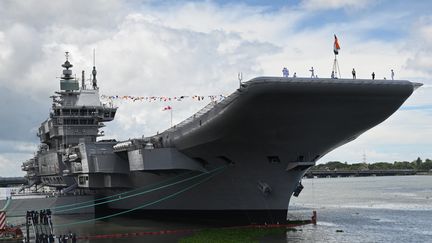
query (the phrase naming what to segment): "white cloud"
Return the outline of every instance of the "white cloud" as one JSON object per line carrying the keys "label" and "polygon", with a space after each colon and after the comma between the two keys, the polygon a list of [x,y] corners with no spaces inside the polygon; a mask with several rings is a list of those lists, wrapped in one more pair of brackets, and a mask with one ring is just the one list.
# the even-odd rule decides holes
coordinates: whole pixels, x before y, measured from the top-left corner
{"label": "white cloud", "polygon": [[306,17],[307,13],[288,8],[282,8],[274,12],[268,12],[266,7],[249,6],[242,4],[230,4],[221,6],[209,1],[204,2],[195,2],[181,3],[160,7],[143,7],[142,11],[146,13],[163,25],[181,30],[188,30],[207,33],[217,30],[222,30],[229,33],[233,32],[238,34],[245,39],[252,40],[269,41],[280,40],[280,38],[285,38],[287,34],[290,35],[290,30],[301,20]]}
{"label": "white cloud", "polygon": [[414,70],[421,72],[420,73],[429,75],[432,74],[432,68],[431,70],[432,62],[432,16],[420,16],[417,21],[413,22],[411,28],[411,35],[407,41],[406,46],[413,54],[406,62],[406,68]]}
{"label": "white cloud", "polygon": [[9,160],[0,155],[0,169],[2,172],[2,176],[6,175],[9,173],[5,173],[10,164],[13,164]]}
{"label": "white cloud", "polygon": [[24,174],[21,170],[21,166],[23,161],[30,155],[26,154],[22,154],[18,153],[19,154],[8,153],[4,153],[6,154],[0,154],[0,176],[7,177],[19,176],[23,176]]}
{"label": "white cloud", "polygon": [[53,25],[59,25],[71,27],[111,28],[120,19],[128,8],[122,1],[116,0],[107,1],[101,0],[85,1],[87,0],[78,0],[74,1],[62,0],[53,1],[47,0],[32,0],[24,1],[4,0],[0,2],[0,16],[2,16],[2,20],[0,23],[0,27],[4,27],[16,23],[25,23],[37,29],[43,29],[48,26]]}
{"label": "white cloud", "polygon": [[21,171],[21,167],[22,163],[29,159],[33,156],[37,148],[38,144],[30,142],[23,142],[7,140],[0,140],[0,176],[23,176],[24,173]]}
{"label": "white cloud", "polygon": [[303,0],[302,3],[303,7],[307,9],[314,10],[319,10],[338,9],[342,8],[351,9],[362,9],[367,7],[371,5],[375,1],[369,0]]}

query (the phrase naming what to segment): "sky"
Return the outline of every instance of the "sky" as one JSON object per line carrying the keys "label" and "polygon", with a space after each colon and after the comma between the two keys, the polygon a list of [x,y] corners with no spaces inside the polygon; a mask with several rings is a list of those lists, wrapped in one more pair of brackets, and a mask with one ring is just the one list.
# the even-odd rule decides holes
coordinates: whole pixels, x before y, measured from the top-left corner
{"label": "sky", "polygon": [[[333,63],[333,35],[337,34],[341,48],[338,58],[342,77],[350,78],[352,68],[356,69],[358,78],[369,78],[373,71],[378,78],[390,78],[390,70],[394,68],[395,78],[423,83],[395,114],[355,140],[327,154],[319,163],[335,160],[350,163],[362,162],[365,156],[367,162],[384,161],[388,162],[432,158],[432,34],[432,2],[427,0],[410,1],[378,0],[287,0],[263,1],[255,0],[233,1],[156,1],[50,0],[1,0],[0,5],[0,105],[1,109],[0,132],[0,176],[22,176],[21,163],[32,157],[38,146],[37,128],[48,117],[51,104],[50,96],[58,89],[65,51],[69,51],[74,73],[79,77],[83,69],[89,76],[93,63],[93,49],[96,49],[96,63],[101,94],[142,96],[229,95],[238,87],[237,73],[243,72],[243,82],[258,76],[281,76],[285,66],[300,77],[309,75],[309,70],[312,65],[319,77],[330,77]],[[189,99],[179,102],[143,102],[115,101],[119,108],[115,120],[103,128],[106,138],[125,139],[152,135],[170,127],[170,114],[161,110],[168,105],[173,106],[173,124],[179,123],[206,105],[209,100],[197,101]]]}

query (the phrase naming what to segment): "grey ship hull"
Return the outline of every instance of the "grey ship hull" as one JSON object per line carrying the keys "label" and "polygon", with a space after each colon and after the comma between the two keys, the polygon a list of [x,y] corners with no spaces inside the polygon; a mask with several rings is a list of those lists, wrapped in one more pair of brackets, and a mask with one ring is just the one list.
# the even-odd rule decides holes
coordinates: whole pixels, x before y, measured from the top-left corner
{"label": "grey ship hull", "polygon": [[[315,79],[260,77],[246,83],[228,98],[199,114],[155,137],[165,147],[174,147],[187,156],[201,163],[207,172],[200,177],[160,189],[144,195],[110,203],[108,208],[120,210],[144,210],[146,215],[157,214],[196,213],[200,215],[213,214],[221,214],[242,215],[250,221],[255,221],[257,215],[264,216],[267,220],[278,221],[285,218],[290,198],[302,176],[317,160],[332,150],[356,138],[366,131],[382,122],[397,110],[419,85],[406,81]],[[156,183],[162,183],[179,174],[145,172],[131,172],[130,177],[132,185],[137,188]],[[198,173],[187,174],[176,181],[198,175]],[[129,158],[129,164],[140,163]]]}

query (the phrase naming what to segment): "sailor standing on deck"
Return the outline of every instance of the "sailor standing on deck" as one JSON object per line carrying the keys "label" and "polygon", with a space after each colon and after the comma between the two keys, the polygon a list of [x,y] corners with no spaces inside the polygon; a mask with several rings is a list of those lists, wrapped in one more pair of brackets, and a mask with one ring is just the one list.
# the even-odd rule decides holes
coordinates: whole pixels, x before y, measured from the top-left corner
{"label": "sailor standing on deck", "polygon": [[352,72],[353,79],[356,79],[356,72],[354,68],[353,67]]}
{"label": "sailor standing on deck", "polygon": [[391,71],[391,79],[394,80],[394,72],[392,68]]}
{"label": "sailor standing on deck", "polygon": [[282,71],[283,75],[283,77],[289,77],[289,71],[285,66]]}
{"label": "sailor standing on deck", "polygon": [[310,70],[309,70],[311,73],[311,78],[315,78],[314,69],[312,66]]}
{"label": "sailor standing on deck", "polygon": [[372,72],[372,80],[376,79],[375,78],[375,74],[376,73]]}

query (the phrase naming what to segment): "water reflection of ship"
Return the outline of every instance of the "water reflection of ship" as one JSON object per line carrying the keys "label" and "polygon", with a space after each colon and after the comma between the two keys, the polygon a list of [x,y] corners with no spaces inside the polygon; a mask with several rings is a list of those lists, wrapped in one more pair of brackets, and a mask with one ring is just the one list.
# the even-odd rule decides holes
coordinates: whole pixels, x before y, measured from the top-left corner
{"label": "water reflection of ship", "polygon": [[[257,221],[263,218],[267,221],[279,221],[285,219],[290,198],[295,190],[297,196],[301,190],[300,179],[317,160],[332,150],[356,138],[364,132],[383,121],[397,110],[419,84],[406,81],[363,80],[269,77],[258,77],[243,83],[239,89],[218,103],[212,102],[193,116],[161,133],[153,136],[119,142],[114,140],[97,140],[102,134],[99,129],[114,118],[118,108],[101,103],[96,77],[96,68],[93,67],[91,88],[87,88],[83,80],[80,88],[78,81],[72,74],[72,66],[67,57],[60,83],[60,89],[53,97],[52,110],[48,119],[41,124],[38,133],[41,143],[36,156],[22,164],[32,187],[49,186],[68,194],[88,194],[107,198],[105,206],[111,210],[145,211],[144,215],[157,217],[178,215],[216,217],[244,217],[251,221]],[[75,198],[75,203],[93,199],[76,197],[51,197],[53,208],[64,198],[63,204],[72,203],[68,198]]]}

